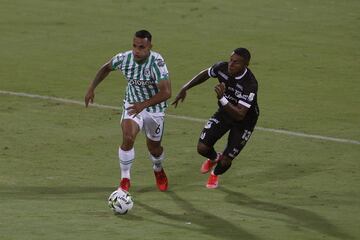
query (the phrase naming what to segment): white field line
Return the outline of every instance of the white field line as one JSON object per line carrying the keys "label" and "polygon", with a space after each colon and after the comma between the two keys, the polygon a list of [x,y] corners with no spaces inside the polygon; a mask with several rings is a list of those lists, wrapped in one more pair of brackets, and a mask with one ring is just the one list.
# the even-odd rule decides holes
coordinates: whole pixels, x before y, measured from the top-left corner
{"label": "white field line", "polygon": [[[326,141],[330,141],[351,144],[360,145],[360,141],[325,136],[295,132],[284,130],[268,128],[260,127],[256,127],[257,130],[270,132],[299,137],[316,139]],[[84,106],[84,102],[75,100],[61,98],[49,96],[45,96],[33,94],[18,92],[6,91],[0,90],[0,94],[17,96],[33,98],[40,99],[55,101],[65,103],[75,104]],[[203,119],[191,117],[176,115],[171,114],[167,114],[166,116],[177,119],[181,119],[189,121],[198,122],[204,122],[208,119]],[[121,110],[121,107],[105,105],[95,103],[90,105],[99,108]]]}

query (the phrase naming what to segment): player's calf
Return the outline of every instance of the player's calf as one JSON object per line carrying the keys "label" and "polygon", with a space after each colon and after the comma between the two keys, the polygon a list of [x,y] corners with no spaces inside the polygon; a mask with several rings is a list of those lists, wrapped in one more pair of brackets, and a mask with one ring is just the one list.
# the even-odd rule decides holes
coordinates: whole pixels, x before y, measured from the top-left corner
{"label": "player's calf", "polygon": [[207,158],[211,160],[215,160],[216,159],[218,155],[214,148],[208,146],[203,143],[199,142],[197,146],[197,150],[200,155]]}
{"label": "player's calf", "polygon": [[217,164],[214,170],[214,174],[216,175],[220,175],[224,173],[230,168],[232,163],[232,159],[228,158],[224,156]]}

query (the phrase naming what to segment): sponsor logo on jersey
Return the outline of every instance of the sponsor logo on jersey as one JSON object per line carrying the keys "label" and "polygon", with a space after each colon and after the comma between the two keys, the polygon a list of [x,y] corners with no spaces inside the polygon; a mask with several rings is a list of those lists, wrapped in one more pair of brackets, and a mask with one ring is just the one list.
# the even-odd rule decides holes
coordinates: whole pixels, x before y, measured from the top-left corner
{"label": "sponsor logo on jersey", "polygon": [[207,129],[211,128],[211,126],[213,123],[218,124],[219,122],[220,121],[214,118],[210,118],[206,124],[205,124],[204,128]]}
{"label": "sponsor logo on jersey", "polygon": [[245,94],[241,94],[243,93],[237,90],[235,90],[235,96],[240,99],[251,102],[252,101],[253,101],[255,94],[253,93],[248,94],[250,95]]}
{"label": "sponsor logo on jersey", "polygon": [[231,101],[235,102],[239,101],[237,99],[233,97],[229,94],[228,95],[224,94],[225,98]]}
{"label": "sponsor logo on jersey", "polygon": [[156,64],[160,67],[161,67],[165,66],[165,62],[161,59],[156,59]]}
{"label": "sponsor logo on jersey", "polygon": [[240,91],[243,91],[243,87],[239,84],[237,82],[236,87],[240,89]]}
{"label": "sponsor logo on jersey", "polygon": [[151,80],[143,81],[145,80],[130,80],[127,82],[131,85],[142,86],[147,86],[155,84],[155,82]]}
{"label": "sponsor logo on jersey", "polygon": [[164,79],[169,79],[169,74],[165,72],[162,72],[161,74],[161,78]]}
{"label": "sponsor logo on jersey", "polygon": [[235,96],[240,99],[247,100],[248,99],[248,95],[242,94],[243,93],[237,90],[235,90]]}
{"label": "sponsor logo on jersey", "polygon": [[248,99],[250,100],[248,101],[253,101],[255,94],[256,93],[250,93]]}
{"label": "sponsor logo on jersey", "polygon": [[122,53],[121,55],[117,55],[117,57],[116,57],[118,62],[123,62],[123,61],[125,57]]}

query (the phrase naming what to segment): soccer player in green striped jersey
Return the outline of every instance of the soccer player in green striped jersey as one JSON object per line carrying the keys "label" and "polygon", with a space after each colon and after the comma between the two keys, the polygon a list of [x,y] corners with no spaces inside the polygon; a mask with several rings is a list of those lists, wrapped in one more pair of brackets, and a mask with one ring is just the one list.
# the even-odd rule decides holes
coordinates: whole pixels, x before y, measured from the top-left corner
{"label": "soccer player in green striped jersey", "polygon": [[168,180],[162,165],[164,158],[164,152],[161,143],[164,127],[164,116],[167,105],[166,100],[171,97],[171,87],[168,70],[163,58],[158,52],[151,51],[152,45],[152,36],[147,30],[140,30],[135,33],[133,40],[133,45],[132,50],[119,53],[112,58],[99,69],[94,79],[91,83],[85,96],[85,106],[93,102],[95,95],[95,89],[107,76],[111,71],[118,70],[122,72],[128,83],[126,88],[123,111],[121,121],[123,140],[118,152],[121,172],[120,188],[128,191],[130,187],[130,170],[135,157],[134,144],[137,134],[142,130],[145,132],[150,158],[153,164],[153,168],[157,185],[160,191],[166,191],[168,187]]}

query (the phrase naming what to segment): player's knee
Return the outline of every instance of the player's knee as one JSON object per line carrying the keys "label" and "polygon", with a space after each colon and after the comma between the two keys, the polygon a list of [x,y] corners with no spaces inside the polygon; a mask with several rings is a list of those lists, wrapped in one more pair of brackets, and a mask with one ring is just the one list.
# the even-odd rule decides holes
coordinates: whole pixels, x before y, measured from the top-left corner
{"label": "player's knee", "polygon": [[162,156],[161,155],[163,152],[163,147],[161,146],[148,146],[149,153],[153,156],[156,157]]}
{"label": "player's knee", "polygon": [[202,143],[198,143],[197,148],[198,153],[203,156],[205,155],[206,156],[210,149],[209,147]]}
{"label": "player's knee", "polygon": [[135,140],[135,136],[134,136],[130,134],[125,134],[127,133],[123,134],[123,143],[122,145],[123,149],[131,148],[130,149],[133,147]]}

